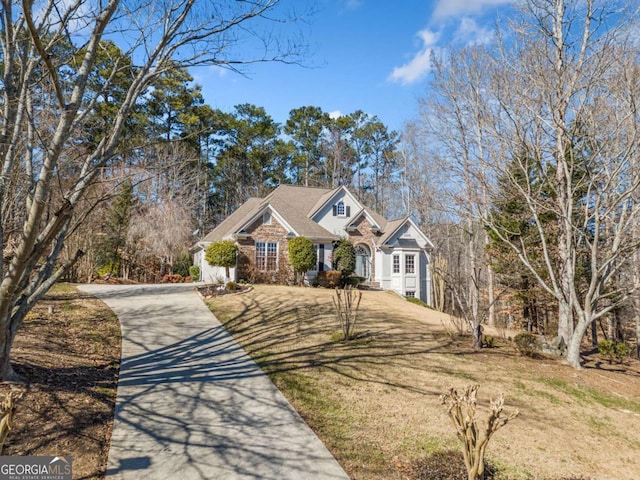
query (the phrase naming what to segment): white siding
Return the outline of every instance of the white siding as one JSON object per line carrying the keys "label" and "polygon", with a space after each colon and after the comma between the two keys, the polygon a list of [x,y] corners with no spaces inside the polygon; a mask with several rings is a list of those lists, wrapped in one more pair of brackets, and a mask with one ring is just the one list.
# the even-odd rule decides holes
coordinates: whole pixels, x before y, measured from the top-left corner
{"label": "white siding", "polygon": [[[401,248],[397,247],[392,250],[384,250],[382,261],[382,276],[380,283],[382,288],[393,290],[404,297],[408,291],[414,293],[416,297],[431,305],[431,294],[430,273],[428,268],[429,258],[427,254],[423,249],[428,246],[421,233],[410,223],[406,223],[387,241],[389,245],[394,244],[398,239],[415,240],[420,248]],[[406,255],[413,255],[415,260],[415,274],[405,274]],[[392,269],[393,255],[399,255],[400,265],[400,274],[393,274]]]}
{"label": "white siding", "polygon": [[[217,267],[209,265],[205,258],[205,250],[200,250],[194,254],[194,265],[200,266],[201,281],[205,283],[215,283],[219,280],[224,282],[226,279],[226,269],[223,267]],[[230,279],[236,281],[236,268],[232,267],[230,270]]]}

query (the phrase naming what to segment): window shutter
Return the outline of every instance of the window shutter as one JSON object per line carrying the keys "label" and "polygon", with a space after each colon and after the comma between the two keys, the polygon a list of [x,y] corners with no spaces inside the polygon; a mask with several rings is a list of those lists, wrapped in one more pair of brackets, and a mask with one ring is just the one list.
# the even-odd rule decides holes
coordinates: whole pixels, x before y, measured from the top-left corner
{"label": "window shutter", "polygon": [[333,205],[333,216],[337,216],[337,206],[335,205]]}
{"label": "window shutter", "polygon": [[346,216],[349,217],[350,217],[350,206],[346,206]]}

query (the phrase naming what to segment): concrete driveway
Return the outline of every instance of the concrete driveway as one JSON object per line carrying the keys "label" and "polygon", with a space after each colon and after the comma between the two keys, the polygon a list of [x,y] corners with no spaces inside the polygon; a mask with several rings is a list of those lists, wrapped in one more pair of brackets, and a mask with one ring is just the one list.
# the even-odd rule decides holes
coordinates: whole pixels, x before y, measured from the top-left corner
{"label": "concrete driveway", "polygon": [[206,307],[191,285],[138,285],[134,286],[84,285],[79,289],[103,300],[120,319],[123,337],[122,356],[114,425],[109,456],[107,475],[115,479],[189,480],[194,479],[262,479],[266,480],[349,479],[341,467],[279,391],[237,344]]}

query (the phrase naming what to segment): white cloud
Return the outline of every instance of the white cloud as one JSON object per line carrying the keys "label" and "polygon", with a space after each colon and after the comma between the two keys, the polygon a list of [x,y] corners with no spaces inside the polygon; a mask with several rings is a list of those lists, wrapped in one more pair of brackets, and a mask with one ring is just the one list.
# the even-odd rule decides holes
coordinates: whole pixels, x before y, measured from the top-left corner
{"label": "white cloud", "polygon": [[482,44],[487,44],[493,39],[494,31],[493,29],[479,26],[475,20],[469,17],[464,17],[460,20],[460,24],[454,34],[454,42],[467,45]]}
{"label": "white cloud", "polygon": [[422,47],[419,52],[415,55],[411,61],[399,67],[395,67],[389,77],[390,80],[396,82],[406,85],[416,82],[425,76],[431,70],[431,56],[435,49],[440,35],[438,32],[434,32],[428,29],[424,29],[417,33],[422,42]]}
{"label": "white cloud", "polygon": [[435,8],[432,16],[432,20],[440,20],[461,15],[472,15],[479,14],[487,8],[495,7],[514,3],[514,0],[439,0]]}
{"label": "white cloud", "polygon": [[336,119],[344,115],[342,113],[340,110],[336,110],[334,111],[328,113],[328,114],[330,118],[335,120]]}

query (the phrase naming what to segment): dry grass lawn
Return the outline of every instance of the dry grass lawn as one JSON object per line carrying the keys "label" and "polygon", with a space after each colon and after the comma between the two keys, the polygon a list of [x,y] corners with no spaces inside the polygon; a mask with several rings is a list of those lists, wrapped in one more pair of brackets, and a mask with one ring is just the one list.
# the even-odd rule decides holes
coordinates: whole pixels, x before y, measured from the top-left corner
{"label": "dry grass lawn", "polygon": [[545,479],[580,476],[594,480],[637,480],[640,476],[640,366],[635,360],[626,365],[600,365],[595,358],[587,358],[587,368],[579,372],[551,358],[531,359],[518,356],[507,340],[498,340],[498,348],[472,351],[469,339],[455,335],[447,316],[405,301],[389,292],[364,292],[360,310],[359,339],[349,342],[335,341],[338,326],[333,315],[332,290],[258,285],[252,292],[208,300],[209,306],[249,354],[267,372],[329,448],[353,479],[409,479],[412,461],[442,449],[458,448],[452,427],[438,398],[448,387],[479,383],[481,406],[484,414],[490,397],[505,392],[507,409],[519,409],[521,415],[494,436],[487,455],[501,469],[501,479]]}
{"label": "dry grass lawn", "polygon": [[[8,436],[3,455],[44,455],[57,456],[68,455],[72,456],[73,478],[85,480],[104,478],[114,415],[116,388],[121,352],[120,327],[116,316],[104,303],[78,291],[70,285],[58,283],[28,315],[16,338],[12,354],[14,368],[29,381],[28,389],[17,403],[13,427]],[[16,389],[22,390],[26,388],[2,384],[0,394]]]}

